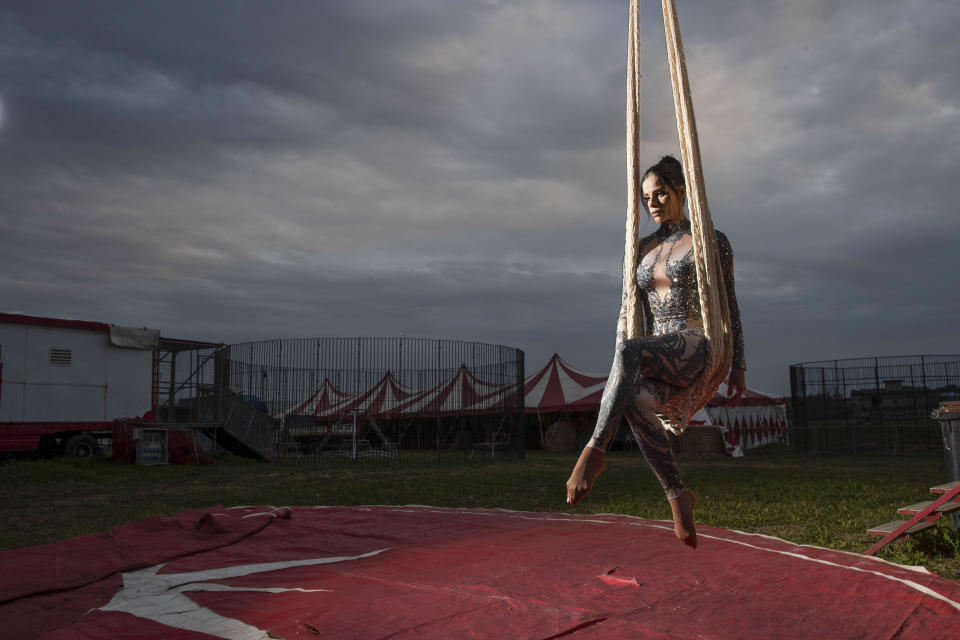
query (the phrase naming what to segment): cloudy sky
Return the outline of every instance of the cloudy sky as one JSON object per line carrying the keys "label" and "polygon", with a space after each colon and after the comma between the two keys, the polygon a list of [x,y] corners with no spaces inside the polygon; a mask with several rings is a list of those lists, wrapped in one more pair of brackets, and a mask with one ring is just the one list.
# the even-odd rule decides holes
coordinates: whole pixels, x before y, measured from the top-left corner
{"label": "cloudy sky", "polygon": [[[2,0],[0,9],[0,310],[160,328],[166,336],[229,342],[288,337],[355,336],[443,337],[511,345],[526,351],[528,372],[541,366],[555,350],[576,367],[599,372],[609,367],[618,306],[625,196],[623,123],[627,0],[518,0],[102,1]],[[734,244],[739,301],[745,324],[749,386],[787,393],[789,363],[858,356],[958,353],[960,220],[956,205],[960,168],[960,4],[954,0],[683,0],[678,2],[714,223]],[[643,163],[652,164],[662,153],[678,153],[659,3],[643,1]]]}

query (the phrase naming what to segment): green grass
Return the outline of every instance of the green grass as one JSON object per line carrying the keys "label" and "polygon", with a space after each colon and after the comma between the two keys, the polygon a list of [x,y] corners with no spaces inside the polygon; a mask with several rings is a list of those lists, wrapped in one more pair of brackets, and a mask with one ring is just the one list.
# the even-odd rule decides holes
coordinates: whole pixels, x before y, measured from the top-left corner
{"label": "green grass", "polygon": [[[330,461],[311,464],[261,464],[233,458],[221,458],[217,464],[147,467],[100,460],[86,463],[65,461],[10,461],[0,467],[4,499],[0,505],[0,550],[42,544],[106,529],[130,521],[219,504],[327,505],[406,504],[585,513],[617,513],[655,519],[669,519],[669,507],[650,470],[636,452],[612,452],[592,494],[574,509],[565,506],[563,485],[577,456],[528,451],[526,459],[477,464],[445,464]],[[750,451],[744,458],[708,457],[680,458],[684,482],[698,494],[697,523],[777,536],[789,541],[857,552],[864,552],[878,538],[865,534],[867,528],[896,518],[897,507],[929,499],[928,488],[946,481],[942,454],[890,457],[812,457],[776,448]],[[960,537],[945,523],[910,540],[896,541],[878,555],[897,562],[923,565],[946,578],[960,579]]]}

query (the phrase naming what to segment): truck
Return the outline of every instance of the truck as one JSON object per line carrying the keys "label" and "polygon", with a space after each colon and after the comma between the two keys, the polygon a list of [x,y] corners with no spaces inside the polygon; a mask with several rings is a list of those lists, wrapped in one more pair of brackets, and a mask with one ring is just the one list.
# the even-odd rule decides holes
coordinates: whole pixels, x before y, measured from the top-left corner
{"label": "truck", "polygon": [[[166,398],[166,388],[162,389],[161,371],[164,358],[187,349],[215,351],[223,344],[162,338],[158,330],[145,327],[129,327],[97,322],[27,315],[18,313],[0,313],[0,456],[16,454],[89,458],[99,455],[110,444],[117,421],[150,422],[163,410],[161,398]],[[168,398],[172,403],[175,394],[171,388]]]}

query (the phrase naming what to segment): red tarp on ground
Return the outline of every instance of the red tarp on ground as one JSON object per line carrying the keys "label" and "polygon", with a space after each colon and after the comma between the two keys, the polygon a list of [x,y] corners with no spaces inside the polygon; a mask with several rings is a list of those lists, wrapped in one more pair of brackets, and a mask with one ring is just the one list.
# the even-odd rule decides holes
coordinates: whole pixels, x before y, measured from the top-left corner
{"label": "red tarp on ground", "polygon": [[86,639],[133,637],[145,639],[385,638],[684,638],[827,638],[950,638],[960,623],[960,584],[866,556],[795,545],[778,539],[700,526],[700,547],[694,552],[676,541],[669,523],[612,515],[592,516],[415,507],[298,507],[284,513],[265,506],[193,512],[126,525],[110,532],[31,549],[1,553],[0,627],[5,638]]}
{"label": "red tarp on ground", "polygon": [[231,545],[267,526],[275,517],[289,517],[290,511],[262,508],[249,517],[238,517],[239,512],[217,509],[190,511],[168,518],[152,518],[114,528],[107,532],[77,537],[58,543],[9,551],[0,553],[0,624],[4,638],[32,638],[37,633],[71,623],[91,608],[103,605],[124,585],[119,572],[156,565],[176,557],[210,550],[223,545]]}

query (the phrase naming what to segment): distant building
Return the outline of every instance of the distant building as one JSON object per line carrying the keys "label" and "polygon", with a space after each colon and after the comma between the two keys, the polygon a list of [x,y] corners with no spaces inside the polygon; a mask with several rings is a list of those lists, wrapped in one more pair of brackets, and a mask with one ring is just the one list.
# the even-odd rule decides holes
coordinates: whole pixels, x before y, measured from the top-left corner
{"label": "distant building", "polygon": [[926,387],[905,385],[903,379],[882,380],[882,387],[853,390],[849,393],[853,417],[865,420],[880,416],[884,419],[896,419],[911,418],[925,411],[924,404],[928,405],[931,410],[940,402],[940,394]]}

